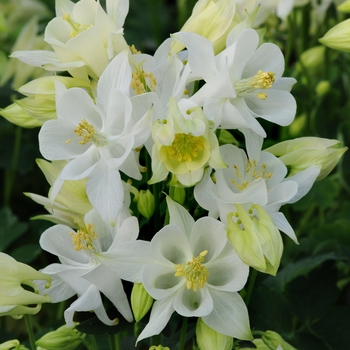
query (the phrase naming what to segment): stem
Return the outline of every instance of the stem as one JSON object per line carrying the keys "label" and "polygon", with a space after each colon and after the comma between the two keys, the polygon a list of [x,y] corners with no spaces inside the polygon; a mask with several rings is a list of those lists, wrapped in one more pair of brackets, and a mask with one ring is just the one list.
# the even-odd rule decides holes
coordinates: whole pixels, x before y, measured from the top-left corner
{"label": "stem", "polygon": [[121,347],[121,333],[117,333],[115,336],[115,340],[116,348],[114,349],[119,350],[123,349]]}
{"label": "stem", "polygon": [[185,342],[186,338],[187,328],[188,319],[187,317],[183,317],[183,319],[181,331],[180,340],[178,350],[184,350]]}
{"label": "stem", "polygon": [[257,275],[257,270],[251,268],[251,271],[248,283],[247,292],[247,293],[244,299],[247,306],[249,305],[249,304],[253,289]]}
{"label": "stem", "polygon": [[116,341],[115,336],[114,334],[110,334],[108,335],[109,339],[110,349],[112,350],[116,350]]}
{"label": "stem", "polygon": [[30,343],[31,347],[32,350],[36,350],[35,338],[34,335],[32,326],[31,317],[30,315],[26,314],[25,316],[24,314],[25,322],[26,326]]}
{"label": "stem", "polygon": [[91,350],[98,350],[98,348],[95,336],[93,334],[89,334],[89,336],[91,344]]}

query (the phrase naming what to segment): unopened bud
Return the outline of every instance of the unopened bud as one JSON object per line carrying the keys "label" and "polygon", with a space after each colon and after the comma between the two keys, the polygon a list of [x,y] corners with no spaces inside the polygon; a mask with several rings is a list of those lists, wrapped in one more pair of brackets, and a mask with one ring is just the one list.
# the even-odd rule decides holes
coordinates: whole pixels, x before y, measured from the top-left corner
{"label": "unopened bud", "polygon": [[152,346],[148,349],[151,350],[170,350],[170,348],[168,347],[164,347],[161,345],[157,345],[159,346]]}
{"label": "unopened bud", "polygon": [[155,208],[154,197],[152,193],[148,190],[141,190],[139,193],[137,202],[137,206],[138,210],[141,214],[143,216],[147,219],[150,219],[154,213]]}
{"label": "unopened bud", "polygon": [[288,343],[284,341],[284,340],[278,333],[271,331],[266,331],[262,336],[262,338],[263,342],[267,345],[269,349],[274,350],[276,350],[279,346],[284,350],[296,350],[296,348],[295,348]]}
{"label": "unopened bud", "polygon": [[139,322],[146,314],[150,309],[152,305],[153,301],[152,297],[148,294],[144,287],[142,283],[134,283],[134,284],[131,295],[131,304],[134,315],[136,322]]}
{"label": "unopened bud", "polygon": [[350,33],[350,19],[341,22],[332,28],[321,38],[319,40],[322,44],[333,49],[339,50],[341,51],[350,52],[350,39],[349,41]]}
{"label": "unopened bud", "polygon": [[320,81],[316,86],[315,90],[318,97],[322,97],[323,96],[329,92],[331,87],[330,82],[328,81],[322,80],[324,81]]}

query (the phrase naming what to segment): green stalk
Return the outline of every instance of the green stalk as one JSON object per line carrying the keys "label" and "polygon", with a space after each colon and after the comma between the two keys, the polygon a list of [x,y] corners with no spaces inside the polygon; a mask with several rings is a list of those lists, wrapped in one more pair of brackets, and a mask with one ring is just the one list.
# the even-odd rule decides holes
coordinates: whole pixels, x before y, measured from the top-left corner
{"label": "green stalk", "polygon": [[98,347],[96,339],[94,335],[93,334],[89,334],[89,336],[91,344],[91,350],[98,350]]}
{"label": "green stalk", "polygon": [[183,317],[183,319],[181,331],[180,340],[178,350],[184,350],[186,337],[187,329],[188,318],[187,317]]}
{"label": "green stalk", "polygon": [[108,337],[109,337],[109,341],[110,349],[112,350],[116,350],[116,342],[115,335],[113,334],[109,334]]}
{"label": "green stalk", "polygon": [[30,315],[25,314],[24,317],[29,339],[31,348],[32,350],[36,350],[35,338],[34,335],[32,326],[31,317]]}
{"label": "green stalk", "polygon": [[177,0],[176,4],[177,6],[178,20],[178,24],[177,25],[179,30],[182,27],[186,20],[187,16],[187,9],[188,3],[187,5],[187,0]]}
{"label": "green stalk", "polygon": [[245,296],[244,300],[247,306],[249,305],[249,304],[253,289],[257,275],[257,270],[251,268],[251,270],[248,283],[247,292],[246,296]]}

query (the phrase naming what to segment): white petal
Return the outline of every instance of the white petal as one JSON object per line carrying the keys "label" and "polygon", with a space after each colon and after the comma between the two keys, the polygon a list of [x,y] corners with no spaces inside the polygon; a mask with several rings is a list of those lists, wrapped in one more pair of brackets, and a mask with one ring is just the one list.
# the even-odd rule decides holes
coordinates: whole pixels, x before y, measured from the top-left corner
{"label": "white petal", "polygon": [[170,319],[171,316],[174,311],[173,306],[173,295],[168,298],[163,300],[155,301],[153,305],[151,313],[149,322],[141,333],[137,339],[137,342],[143,339],[159,334],[165,327]]}
{"label": "white petal", "polygon": [[107,12],[112,21],[116,23],[119,28],[123,27],[126,16],[129,10],[129,1],[125,0],[107,0],[106,2]]}
{"label": "white petal", "polygon": [[123,316],[127,321],[132,322],[133,318],[127,297],[120,279],[116,274],[102,265],[101,265],[92,271],[82,276],[85,279],[89,281],[97,287],[113,304]]}
{"label": "white petal", "polygon": [[210,289],[210,292],[214,302],[214,307],[211,314],[202,318],[205,324],[220,333],[236,338],[244,340],[252,340],[252,336],[250,330],[248,312],[246,306],[238,293],[223,292]]}
{"label": "white petal", "polygon": [[170,224],[179,226],[183,232],[185,232],[188,238],[190,237],[190,234],[194,224],[194,220],[187,210],[182,206],[173,200],[168,196],[167,195],[166,199],[169,212],[170,216]]}
{"label": "white petal", "polygon": [[296,236],[294,230],[285,217],[283,213],[279,212],[275,213],[271,213],[270,216],[272,219],[275,225],[278,229],[286,234],[297,244],[299,244]]}

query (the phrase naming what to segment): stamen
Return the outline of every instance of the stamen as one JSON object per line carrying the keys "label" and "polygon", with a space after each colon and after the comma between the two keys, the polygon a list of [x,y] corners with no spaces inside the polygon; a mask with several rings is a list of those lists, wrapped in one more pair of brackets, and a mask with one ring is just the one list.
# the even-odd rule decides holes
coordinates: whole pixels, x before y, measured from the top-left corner
{"label": "stamen", "polygon": [[[78,143],[83,145],[89,142],[91,142],[98,146],[102,146],[106,144],[107,142],[106,137],[101,133],[95,129],[93,125],[86,121],[86,119],[83,119],[78,125],[76,129],[74,129],[74,131],[78,136],[82,137],[82,140]],[[68,139],[65,144],[67,144],[72,140]]]}
{"label": "stamen", "polygon": [[135,92],[137,95],[149,92],[155,91],[157,83],[157,82],[152,72],[148,73],[143,70],[143,67],[141,63],[138,68],[136,68],[134,72],[132,74],[132,80],[130,86]]}
{"label": "stamen", "polygon": [[180,133],[175,135],[174,141],[171,146],[169,146],[167,150],[169,157],[173,159],[177,159],[179,162],[184,161],[191,162],[198,157],[199,152],[204,149],[201,137],[194,136],[188,134]]}
{"label": "stamen", "polygon": [[198,257],[192,257],[192,261],[188,261],[187,264],[178,264],[174,266],[176,270],[175,276],[184,276],[187,280],[187,284],[186,282],[187,289],[193,289],[193,291],[197,291],[199,285],[202,289],[203,288],[209,274],[208,270],[202,265],[204,258],[207,254],[209,250],[205,250],[200,253]]}
{"label": "stamen", "polygon": [[73,21],[68,13],[67,13],[63,15],[62,18],[69,23],[72,29],[72,31],[70,34],[71,37],[74,37],[93,26],[93,24],[83,25],[77,22]]}

